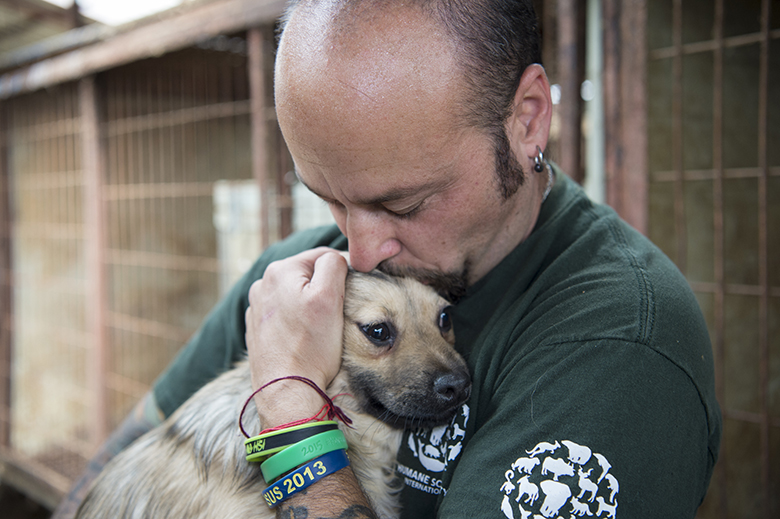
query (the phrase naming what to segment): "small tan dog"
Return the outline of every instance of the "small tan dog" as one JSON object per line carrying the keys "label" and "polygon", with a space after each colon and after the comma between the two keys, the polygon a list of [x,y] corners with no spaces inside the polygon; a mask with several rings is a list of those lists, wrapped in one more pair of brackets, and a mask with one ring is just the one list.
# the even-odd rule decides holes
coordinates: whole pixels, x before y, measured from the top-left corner
{"label": "small tan dog", "polygon": [[[403,427],[432,426],[448,423],[469,396],[471,384],[466,364],[453,348],[454,338],[446,302],[431,289],[412,279],[392,277],[375,271],[368,274],[349,272],[345,294],[343,356],[341,370],[326,392],[331,396],[347,392],[350,396],[337,398],[336,402],[353,421],[352,428],[340,425],[348,440],[351,465],[375,511],[382,519],[399,516],[398,482],[395,476],[395,461]],[[136,441],[107,465],[79,509],[77,519],[118,518],[270,518],[276,515],[264,502],[262,492],[266,487],[258,463],[248,463],[237,421],[243,404],[251,392],[248,364],[244,362],[202,388],[165,422]],[[244,413],[244,427],[255,434],[262,429],[253,402]]]}

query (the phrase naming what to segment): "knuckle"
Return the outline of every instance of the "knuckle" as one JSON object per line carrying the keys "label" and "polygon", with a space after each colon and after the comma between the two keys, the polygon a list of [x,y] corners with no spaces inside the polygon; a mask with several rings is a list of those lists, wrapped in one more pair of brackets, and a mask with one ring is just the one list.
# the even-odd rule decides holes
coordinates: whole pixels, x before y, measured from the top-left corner
{"label": "knuckle", "polygon": [[263,278],[272,278],[278,276],[282,270],[283,265],[282,260],[278,260],[269,264],[266,268],[264,273]]}
{"label": "knuckle", "polygon": [[257,301],[260,296],[262,289],[262,278],[261,280],[257,280],[253,282],[249,289],[248,298],[251,305],[253,301]]}

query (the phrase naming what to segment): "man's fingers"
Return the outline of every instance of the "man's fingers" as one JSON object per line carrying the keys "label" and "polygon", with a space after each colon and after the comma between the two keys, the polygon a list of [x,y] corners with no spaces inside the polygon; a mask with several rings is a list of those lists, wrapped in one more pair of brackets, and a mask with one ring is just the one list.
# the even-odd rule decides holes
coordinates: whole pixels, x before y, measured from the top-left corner
{"label": "man's fingers", "polygon": [[317,248],[308,250],[288,258],[271,263],[266,269],[263,278],[271,283],[282,282],[286,281],[280,281],[288,276],[297,277],[297,282],[303,285],[309,284],[315,272],[315,267],[320,258],[324,256],[337,255],[337,251],[326,247],[319,247]]}
{"label": "man's fingers", "polygon": [[327,286],[335,286],[340,287],[340,291],[343,295],[343,290],[344,284],[348,270],[347,260],[335,251],[330,251],[327,253],[319,256],[315,261],[314,270],[311,279],[311,284],[316,287]]}

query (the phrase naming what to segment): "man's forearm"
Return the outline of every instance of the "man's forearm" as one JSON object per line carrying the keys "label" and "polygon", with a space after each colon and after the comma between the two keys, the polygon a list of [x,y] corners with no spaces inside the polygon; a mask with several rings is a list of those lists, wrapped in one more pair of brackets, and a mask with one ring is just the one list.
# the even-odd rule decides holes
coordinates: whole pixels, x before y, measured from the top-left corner
{"label": "man's forearm", "polygon": [[316,518],[323,519],[331,518],[348,519],[374,519],[378,517],[371,508],[351,468],[347,467],[322,479],[307,489],[283,502],[277,508],[277,518],[290,519]]}
{"label": "man's forearm", "polygon": [[163,420],[155,402],[151,391],[140,401],[129,415],[111,435],[89,462],[84,472],[75,483],[69,492],[58,505],[51,519],[70,519],[74,517],[80,504],[86,496],[92,483],[110,460],[136,439],[156,426]]}

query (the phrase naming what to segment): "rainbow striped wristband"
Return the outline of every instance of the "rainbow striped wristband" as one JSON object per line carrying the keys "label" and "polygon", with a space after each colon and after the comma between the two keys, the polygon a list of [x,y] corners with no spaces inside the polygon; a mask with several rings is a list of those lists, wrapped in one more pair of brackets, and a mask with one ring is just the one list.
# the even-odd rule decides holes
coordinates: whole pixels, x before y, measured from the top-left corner
{"label": "rainbow striped wristband", "polygon": [[296,493],[302,491],[321,479],[346,467],[350,464],[345,450],[336,450],[320,456],[283,477],[264,491],[263,496],[269,507],[273,508]]}

